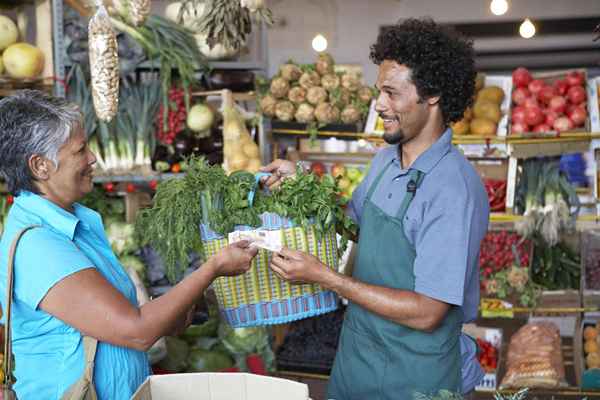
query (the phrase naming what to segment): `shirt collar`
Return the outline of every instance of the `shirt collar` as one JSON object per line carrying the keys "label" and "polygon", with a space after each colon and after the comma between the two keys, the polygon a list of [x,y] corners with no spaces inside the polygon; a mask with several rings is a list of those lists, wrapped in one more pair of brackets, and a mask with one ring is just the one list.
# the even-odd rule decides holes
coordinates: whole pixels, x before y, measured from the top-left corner
{"label": "shirt collar", "polygon": [[[416,169],[424,173],[429,173],[438,163],[451,149],[452,133],[451,129],[449,127],[437,141],[420,155],[413,163],[410,167],[410,169]],[[396,145],[393,152],[390,152],[390,157],[388,162],[394,162],[401,166],[399,154],[399,145]]]}
{"label": "shirt collar", "polygon": [[26,191],[22,191],[15,199],[15,205],[19,206],[28,212],[33,214],[40,218],[42,222],[67,236],[71,240],[73,240],[76,228],[80,220],[77,216],[65,210],[54,203],[36,194]]}

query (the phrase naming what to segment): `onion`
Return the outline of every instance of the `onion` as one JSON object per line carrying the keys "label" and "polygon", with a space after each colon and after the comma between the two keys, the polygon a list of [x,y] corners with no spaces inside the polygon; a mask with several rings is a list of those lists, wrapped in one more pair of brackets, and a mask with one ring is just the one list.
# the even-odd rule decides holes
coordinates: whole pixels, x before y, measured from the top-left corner
{"label": "onion", "polygon": [[18,30],[16,25],[11,19],[4,15],[0,15],[0,52],[17,41],[18,37]]}

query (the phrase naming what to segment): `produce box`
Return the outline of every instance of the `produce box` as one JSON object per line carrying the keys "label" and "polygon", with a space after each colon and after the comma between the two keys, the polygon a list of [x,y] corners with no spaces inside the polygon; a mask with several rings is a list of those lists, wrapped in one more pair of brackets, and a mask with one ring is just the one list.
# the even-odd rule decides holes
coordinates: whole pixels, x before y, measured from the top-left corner
{"label": "produce box", "polygon": [[309,400],[308,385],[301,383],[284,379],[244,373],[191,373],[189,374],[175,374],[150,376],[138,389],[130,400],[279,400],[284,398],[288,400]]}
{"label": "produce box", "polygon": [[[555,135],[561,131],[574,132],[591,132],[590,116],[592,108],[588,97],[589,91],[587,87],[587,73],[585,69],[572,69],[530,74],[533,79],[526,87],[513,87],[509,123],[509,134],[524,134],[534,136]],[[584,108],[585,114],[578,112],[573,113],[570,108],[588,103]],[[513,83],[519,81],[519,70],[524,71],[519,69],[513,72]],[[526,109],[536,108],[539,111],[526,113]],[[582,88],[570,90],[575,86]],[[555,97],[562,97],[562,99],[552,99]]]}
{"label": "produce box", "polygon": [[[328,124],[318,128],[319,131],[330,132],[340,132],[359,133],[363,131],[362,127],[362,123],[352,124]],[[287,122],[274,119],[270,121],[272,130],[286,130],[305,131],[309,128],[308,124],[292,121]]]}
{"label": "produce box", "polygon": [[575,367],[581,388],[585,390],[600,390],[600,338],[599,334],[600,328],[600,319],[585,318],[578,326],[574,343],[575,363]]}
{"label": "produce box", "polygon": [[585,307],[598,307],[600,304],[600,230],[587,230],[581,233],[581,261],[582,265],[581,290],[583,301]]}
{"label": "produce box", "polygon": [[[501,364],[501,354],[503,335],[503,330],[494,328],[480,327],[474,324],[466,324],[463,328],[463,332],[470,336],[478,341],[479,351],[478,358],[484,369],[485,374],[481,383],[475,387],[475,391],[495,391],[499,383],[499,368]],[[485,361],[481,359],[485,356]]]}
{"label": "produce box", "polygon": [[600,87],[600,77],[596,77],[594,78],[588,79],[587,84],[588,106],[591,131],[595,133],[600,133],[600,109],[599,111],[600,103],[599,89]]}

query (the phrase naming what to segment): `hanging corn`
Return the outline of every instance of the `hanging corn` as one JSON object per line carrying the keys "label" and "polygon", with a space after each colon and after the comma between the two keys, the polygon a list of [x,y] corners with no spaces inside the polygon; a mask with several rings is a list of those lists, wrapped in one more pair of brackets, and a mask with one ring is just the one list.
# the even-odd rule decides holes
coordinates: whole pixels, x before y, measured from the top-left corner
{"label": "hanging corn", "polygon": [[150,15],[151,7],[150,0],[113,0],[114,7],[117,9],[118,14],[122,17],[128,22],[137,27],[141,26],[145,22],[146,18]]}
{"label": "hanging corn", "polygon": [[89,52],[93,102],[97,117],[102,121],[109,122],[117,114],[118,106],[119,84],[119,66],[117,42],[108,14],[101,0],[97,0],[98,9],[95,15],[91,19],[88,27],[89,39]]}

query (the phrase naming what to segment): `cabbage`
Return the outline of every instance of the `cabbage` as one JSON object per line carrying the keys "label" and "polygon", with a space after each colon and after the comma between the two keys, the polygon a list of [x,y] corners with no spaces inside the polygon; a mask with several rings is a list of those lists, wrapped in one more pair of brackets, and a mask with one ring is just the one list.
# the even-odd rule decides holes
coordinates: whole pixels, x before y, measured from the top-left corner
{"label": "cabbage", "polygon": [[218,372],[230,368],[234,366],[234,362],[230,356],[219,351],[210,351],[202,349],[194,349],[189,354],[188,359],[187,357],[188,368],[187,372]]}
{"label": "cabbage", "polygon": [[253,354],[259,354],[262,358],[268,371],[272,371],[274,366],[274,354],[270,346],[269,337],[266,327],[233,328],[224,323],[219,326],[219,335],[222,344],[235,358],[237,367],[242,371],[249,371],[246,362],[246,356]]}
{"label": "cabbage", "polygon": [[185,341],[174,337],[166,337],[167,355],[158,363],[158,367],[169,372],[184,372],[187,366],[187,359],[189,351],[189,347]]}
{"label": "cabbage", "polygon": [[187,116],[187,124],[188,128],[195,132],[201,132],[206,131],[211,128],[214,121],[214,114],[212,110],[205,104],[195,104],[190,110]]}
{"label": "cabbage", "polygon": [[108,221],[106,229],[106,233],[112,248],[116,255],[120,256],[131,253],[137,250],[138,248],[137,244],[134,238],[134,225],[119,221]]}

